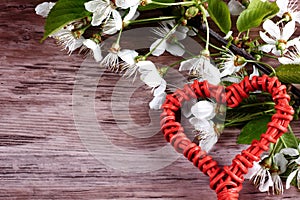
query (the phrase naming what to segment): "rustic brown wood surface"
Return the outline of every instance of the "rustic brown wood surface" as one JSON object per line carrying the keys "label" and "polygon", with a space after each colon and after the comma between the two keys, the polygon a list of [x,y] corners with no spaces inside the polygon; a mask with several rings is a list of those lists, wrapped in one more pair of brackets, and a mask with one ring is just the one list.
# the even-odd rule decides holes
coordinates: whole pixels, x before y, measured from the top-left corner
{"label": "rustic brown wood surface", "polygon": [[[84,127],[84,123],[78,119],[78,114],[85,115],[88,110],[78,110],[75,104],[78,99],[74,98],[73,89],[77,85],[81,86],[88,83],[80,83],[79,74],[84,60],[81,55],[74,54],[69,56],[58,47],[52,39],[46,40],[43,44],[39,43],[43,33],[44,19],[36,15],[34,11],[35,6],[44,0],[0,0],[0,199],[123,199],[216,199],[216,195],[209,187],[209,179],[201,173],[189,162],[183,156],[177,157],[169,150],[159,158],[158,163],[142,162],[131,163],[128,159],[133,158],[124,154],[124,160],[117,165],[107,166],[106,161],[100,161],[103,152],[97,150],[102,141],[102,137],[93,137],[93,127]],[[130,112],[125,113],[123,94],[120,90],[115,93],[115,86],[120,79],[119,75],[106,72],[101,77],[96,87],[94,112],[98,125],[112,144],[119,147],[119,152],[148,152],[150,159],[157,161],[158,156],[151,158],[151,153],[163,148],[166,142],[158,131],[157,122],[149,126],[150,119],[147,102],[151,100],[151,93],[142,86],[133,93],[127,106]],[[221,165],[230,164],[232,158],[246,146],[236,145],[235,140],[240,130],[230,129],[223,134],[219,142],[211,154],[219,161]],[[273,196],[258,192],[249,182],[245,181],[243,189],[240,194],[240,199],[299,199],[299,192],[293,188],[286,191],[283,196]],[[157,132],[154,136],[141,138],[136,135],[131,136],[121,130],[128,123],[128,129],[134,132],[138,129],[129,123],[138,124],[141,129],[141,135],[146,134],[147,130]],[[114,160],[122,159],[122,154],[117,154],[109,149],[105,154]],[[298,136],[300,135],[299,121],[295,121],[292,125]],[[118,110],[112,109],[111,100],[118,104]],[[88,148],[86,143],[93,143],[95,149]],[[167,155],[172,155],[174,160],[166,160]],[[124,172],[120,170],[120,166],[127,166]],[[127,118],[128,114],[133,118],[130,123]],[[130,89],[131,85],[123,85],[124,88]],[[153,112],[153,116],[158,116],[160,112]],[[91,67],[93,73],[100,71]],[[88,126],[90,118],[85,118]],[[91,136],[85,142],[85,136]],[[97,79],[98,74],[91,75]],[[140,173],[134,172],[136,168]],[[149,171],[145,172],[147,166]],[[144,168],[138,166],[142,164]]]}

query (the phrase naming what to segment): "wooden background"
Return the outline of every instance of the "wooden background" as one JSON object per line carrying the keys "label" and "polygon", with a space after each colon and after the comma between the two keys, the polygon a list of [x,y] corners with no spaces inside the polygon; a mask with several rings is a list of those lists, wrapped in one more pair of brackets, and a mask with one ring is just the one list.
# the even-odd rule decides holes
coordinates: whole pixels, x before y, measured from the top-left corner
{"label": "wooden background", "polygon": [[[35,15],[34,7],[43,0],[0,0],[0,199],[208,199],[216,199],[215,192],[210,190],[208,177],[204,176],[189,162],[181,156],[160,169],[153,171],[152,163],[144,162],[145,166],[149,165],[150,172],[138,173],[132,171],[139,168],[140,163],[131,164],[131,172],[121,171],[116,167],[108,167],[99,160],[99,155],[86,147],[74,119],[76,115],[73,111],[74,107],[72,94],[77,75],[80,69],[83,59],[81,55],[74,54],[69,56],[58,47],[53,40],[47,39],[43,45],[39,41],[43,34],[44,19]],[[112,111],[111,100],[114,88],[121,76],[107,72],[101,77],[97,86],[94,110],[98,124],[113,144],[129,150],[153,152],[163,147],[166,143],[160,133],[151,137],[139,138],[126,134],[118,127]],[[141,86],[130,98],[129,109],[133,122],[139,126],[149,128],[149,132],[159,129],[153,125],[150,129],[147,103],[151,98],[150,91]],[[229,164],[234,155],[241,151],[246,146],[234,144],[240,130],[230,129],[223,134],[220,141],[211,154],[222,164]],[[295,188],[289,190],[282,196],[272,196],[256,191],[254,187],[245,181],[243,189],[240,194],[240,199],[298,199],[299,193]],[[299,120],[292,124],[298,136],[300,135]],[[100,138],[92,138],[96,145],[101,143]],[[126,116],[121,108],[117,113],[121,117]],[[118,155],[111,153],[111,159],[120,159]],[[123,160],[120,164],[126,165],[126,154]],[[123,118],[123,125],[127,123],[128,118]],[[162,156],[161,160],[162,164],[166,159]],[[131,85],[122,85],[130,89]],[[124,99],[120,98],[120,106]],[[83,116],[86,110],[82,110]]]}

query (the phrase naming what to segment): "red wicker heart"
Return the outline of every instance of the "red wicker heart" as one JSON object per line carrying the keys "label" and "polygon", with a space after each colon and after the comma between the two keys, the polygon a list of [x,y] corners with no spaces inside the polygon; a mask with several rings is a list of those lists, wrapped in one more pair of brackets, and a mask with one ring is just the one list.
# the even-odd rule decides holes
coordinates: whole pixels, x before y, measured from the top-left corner
{"label": "red wicker heart", "polygon": [[[247,173],[248,169],[252,167],[254,161],[259,161],[262,153],[268,150],[270,143],[275,143],[281,135],[287,131],[287,127],[289,123],[293,118],[294,110],[289,104],[290,98],[286,91],[286,86],[281,84],[276,77],[269,77],[265,75],[261,77],[253,77],[251,81],[247,76],[246,78],[238,84],[234,84],[225,88],[226,94],[222,93],[224,87],[220,86],[209,85],[206,81],[202,82],[194,81],[194,83],[189,85],[185,85],[184,89],[176,91],[172,94],[167,95],[166,100],[162,107],[164,112],[161,115],[161,128],[166,140],[172,144],[177,152],[183,153],[185,157],[204,173],[210,177],[210,187],[216,191],[219,200],[238,199],[239,192],[242,188],[242,184],[244,180],[243,175]],[[249,148],[245,149],[233,159],[231,165],[220,168],[215,160],[198,146],[194,143],[184,134],[184,130],[180,123],[176,121],[175,113],[181,106],[183,101],[187,101],[191,98],[214,98],[218,103],[223,103],[227,102],[227,106],[231,107],[235,107],[239,105],[243,99],[248,97],[249,93],[258,90],[268,92],[272,95],[276,111],[268,125],[266,133],[262,134],[260,140],[254,140]]]}

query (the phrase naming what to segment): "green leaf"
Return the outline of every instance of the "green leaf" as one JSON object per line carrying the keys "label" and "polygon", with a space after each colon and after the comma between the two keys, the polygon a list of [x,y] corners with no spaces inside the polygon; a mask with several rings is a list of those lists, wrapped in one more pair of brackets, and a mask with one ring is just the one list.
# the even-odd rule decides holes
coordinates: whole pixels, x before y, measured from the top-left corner
{"label": "green leaf", "polygon": [[289,64],[285,65],[280,65],[280,66],[276,68],[276,75],[279,79],[281,82],[288,83],[300,84],[300,64]]}
{"label": "green leaf", "polygon": [[227,34],[230,31],[231,27],[231,23],[230,12],[228,7],[226,3],[221,0],[208,0],[208,12],[211,18],[217,25],[223,33]]}
{"label": "green leaf", "polygon": [[262,133],[265,133],[267,129],[267,125],[271,120],[271,116],[265,115],[250,121],[244,126],[238,138],[237,143],[240,144],[251,144],[251,143],[254,139],[259,140]]}
{"label": "green leaf", "polygon": [[84,6],[85,1],[86,2],[90,0],[59,0],[51,10],[46,20],[44,36],[42,40],[44,40],[50,35],[56,31],[60,29],[67,24],[76,20],[82,19],[90,15],[91,13],[86,10]]}
{"label": "green leaf", "polygon": [[242,12],[238,18],[237,23],[237,28],[239,32],[247,31],[247,30],[252,28],[257,27],[265,20],[274,17],[279,10],[278,6],[277,6],[276,2],[271,2],[267,1],[263,2],[260,0],[252,0],[249,5],[247,9]]}
{"label": "green leaf", "polygon": [[[145,6],[139,6],[138,9],[140,11],[155,10],[153,9],[165,8],[169,6],[159,5],[153,4],[149,4]],[[174,0],[155,0],[155,2],[169,3],[173,3],[176,1]]]}

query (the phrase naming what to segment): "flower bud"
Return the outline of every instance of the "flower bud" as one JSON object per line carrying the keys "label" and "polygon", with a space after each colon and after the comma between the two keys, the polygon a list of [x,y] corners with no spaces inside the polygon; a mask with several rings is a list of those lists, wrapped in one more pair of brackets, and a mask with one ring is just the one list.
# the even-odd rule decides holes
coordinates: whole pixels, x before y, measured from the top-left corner
{"label": "flower bud", "polygon": [[237,55],[234,61],[234,65],[236,66],[240,66],[244,64],[245,62],[246,64],[246,59],[244,57]]}
{"label": "flower bud", "polygon": [[278,50],[280,50],[282,53],[286,48],[287,41],[283,40],[278,40],[276,44],[277,51]]}
{"label": "flower bud", "polygon": [[208,58],[210,57],[210,53],[209,50],[205,49],[201,51],[200,54]]}
{"label": "flower bud", "polygon": [[199,11],[200,10],[196,7],[192,6],[193,7],[190,7],[186,10],[185,15],[188,19],[190,19],[198,15]]}

